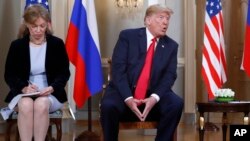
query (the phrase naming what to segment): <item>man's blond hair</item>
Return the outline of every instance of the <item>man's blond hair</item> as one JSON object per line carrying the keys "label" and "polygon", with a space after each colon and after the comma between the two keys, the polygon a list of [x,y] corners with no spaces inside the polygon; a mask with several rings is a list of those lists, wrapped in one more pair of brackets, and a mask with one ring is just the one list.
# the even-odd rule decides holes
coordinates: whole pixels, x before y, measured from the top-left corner
{"label": "man's blond hair", "polygon": [[173,10],[165,6],[166,5],[154,4],[156,5],[152,5],[148,7],[145,14],[144,21],[146,20],[146,16],[147,17],[160,12],[164,12],[168,14],[170,17],[173,13]]}

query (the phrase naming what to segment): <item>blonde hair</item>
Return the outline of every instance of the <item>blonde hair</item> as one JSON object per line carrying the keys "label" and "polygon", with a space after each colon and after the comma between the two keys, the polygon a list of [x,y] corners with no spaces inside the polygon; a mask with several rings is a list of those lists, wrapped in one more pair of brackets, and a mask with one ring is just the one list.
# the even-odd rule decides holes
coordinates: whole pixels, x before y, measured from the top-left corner
{"label": "blonde hair", "polygon": [[[19,29],[18,38],[21,38],[26,35],[29,34],[29,31],[25,23],[34,24],[37,19],[41,17],[41,18],[45,20],[46,22],[51,23],[51,18],[48,10],[40,4],[34,4],[34,5],[27,7],[24,12],[23,17],[23,22],[20,27]],[[46,33],[48,34],[52,34],[52,29],[49,25],[46,29]]]}
{"label": "blonde hair", "polygon": [[156,4],[149,6],[146,11],[144,19],[144,23],[145,22],[146,18],[147,17],[160,12],[164,12],[168,14],[170,17],[173,13],[173,10],[169,8],[164,5]]}

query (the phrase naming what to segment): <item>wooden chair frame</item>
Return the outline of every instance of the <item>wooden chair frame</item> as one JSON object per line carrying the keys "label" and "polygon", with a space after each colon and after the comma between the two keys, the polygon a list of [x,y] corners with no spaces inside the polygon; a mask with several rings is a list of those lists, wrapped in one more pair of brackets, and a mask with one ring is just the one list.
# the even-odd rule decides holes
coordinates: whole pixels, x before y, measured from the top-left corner
{"label": "wooden chair frame", "polygon": [[[46,139],[46,141],[61,141],[62,135],[62,113],[61,109],[50,114],[50,123],[47,134]],[[12,127],[15,125],[17,125],[17,113],[13,113],[9,119],[7,119],[7,127],[5,137],[5,141],[10,141],[11,131]],[[19,141],[20,139],[18,128],[16,126],[15,133],[15,141]],[[52,126],[55,125],[57,133],[56,138],[56,139],[52,137]]]}

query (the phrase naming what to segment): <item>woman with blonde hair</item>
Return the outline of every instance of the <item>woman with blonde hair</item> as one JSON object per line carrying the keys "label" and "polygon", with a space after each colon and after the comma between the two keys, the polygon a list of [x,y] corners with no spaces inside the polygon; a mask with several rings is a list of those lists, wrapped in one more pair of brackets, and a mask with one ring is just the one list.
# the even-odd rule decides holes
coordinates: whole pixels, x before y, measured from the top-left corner
{"label": "woman with blonde hair", "polygon": [[69,61],[63,40],[60,39],[52,35],[50,13],[41,5],[37,4],[37,5],[30,6],[25,9],[23,17],[24,21],[20,29],[18,36],[19,38],[13,41],[10,46],[5,65],[5,80],[9,87],[10,91],[5,100],[6,102],[10,102],[15,96],[21,93],[30,93],[39,92],[39,95],[34,97],[22,97],[19,101],[17,106],[18,108],[18,128],[21,140],[24,141],[31,141],[33,136],[35,141],[44,141],[46,136],[49,125],[49,113],[60,109],[67,100],[66,92],[64,88],[70,76],[69,65]]}

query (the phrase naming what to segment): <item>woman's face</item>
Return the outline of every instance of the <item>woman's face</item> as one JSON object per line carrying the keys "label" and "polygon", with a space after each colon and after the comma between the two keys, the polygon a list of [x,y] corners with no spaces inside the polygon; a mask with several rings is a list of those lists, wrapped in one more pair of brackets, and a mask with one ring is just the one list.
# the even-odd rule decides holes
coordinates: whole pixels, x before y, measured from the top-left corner
{"label": "woman's face", "polygon": [[47,26],[48,26],[48,24],[43,18],[39,17],[34,23],[35,24],[31,24],[27,23],[27,26],[29,30],[30,34],[30,35],[33,39],[38,40],[42,38],[44,38]]}

